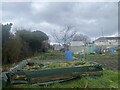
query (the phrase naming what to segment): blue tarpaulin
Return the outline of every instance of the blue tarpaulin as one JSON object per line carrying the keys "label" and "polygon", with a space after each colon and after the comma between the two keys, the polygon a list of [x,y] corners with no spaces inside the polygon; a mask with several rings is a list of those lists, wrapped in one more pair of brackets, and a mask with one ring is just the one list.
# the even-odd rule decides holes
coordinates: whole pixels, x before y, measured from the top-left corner
{"label": "blue tarpaulin", "polygon": [[113,55],[115,52],[115,48],[109,48],[109,50]]}
{"label": "blue tarpaulin", "polygon": [[98,48],[96,48],[95,51],[98,55],[100,53],[100,49]]}
{"label": "blue tarpaulin", "polygon": [[72,60],[72,51],[70,50],[66,50],[65,52],[65,56],[66,60]]}

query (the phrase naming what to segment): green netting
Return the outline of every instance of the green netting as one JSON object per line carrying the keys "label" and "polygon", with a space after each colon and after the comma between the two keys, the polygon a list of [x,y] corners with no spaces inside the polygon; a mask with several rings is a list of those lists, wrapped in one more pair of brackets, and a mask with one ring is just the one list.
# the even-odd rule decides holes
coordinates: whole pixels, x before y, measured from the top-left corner
{"label": "green netting", "polygon": [[55,80],[46,82],[40,83],[36,83],[31,85],[46,85],[50,84],[63,82],[74,79],[75,78],[77,77],[70,77],[72,78],[67,78],[63,80],[59,80],[53,81]]}
{"label": "green netting", "polygon": [[26,84],[30,82],[26,81],[18,80],[14,80],[10,82],[12,83],[10,84]]}
{"label": "green netting", "polygon": [[65,68],[61,68],[53,69],[45,70],[31,71],[25,71],[26,76],[30,78],[39,77],[44,77],[56,75],[65,74],[69,74],[74,72],[78,72],[82,73],[87,72],[95,72],[103,70],[101,68],[97,68],[93,66],[84,66],[82,67],[75,67]]}
{"label": "green netting", "polygon": [[8,77],[6,75],[7,72],[4,72],[0,74],[0,83],[1,89],[4,88],[7,84]]}
{"label": "green netting", "polygon": [[[99,64],[95,63],[91,66],[90,65],[86,66],[82,65],[84,66],[78,66],[80,65],[72,67],[56,68],[41,69],[35,70],[34,69],[28,70],[24,70],[23,67],[25,67],[28,63],[29,62],[34,63],[36,65],[40,65],[41,63],[45,63],[44,62],[36,60],[35,61],[29,60],[23,60],[22,62],[17,65],[8,72],[9,73],[8,76],[10,77],[8,77],[11,83],[33,83],[32,80],[33,78],[37,79],[40,78],[41,81],[42,78],[46,78],[47,76],[48,80],[49,83],[49,77],[53,78],[54,80],[53,76],[59,77],[63,76],[61,77],[67,76],[67,75],[71,77],[75,77],[79,76],[93,74],[91,73],[98,75],[96,74],[101,74],[102,69],[103,70],[101,66]],[[53,61],[56,62],[60,63],[61,62],[65,62],[67,61]],[[24,78],[28,78],[24,80],[23,78],[24,77],[20,77],[21,75],[25,76]],[[15,79],[13,78],[15,77],[19,77],[21,78]],[[44,82],[40,83],[43,84],[44,84]],[[38,79],[38,82],[40,85],[39,81]],[[50,61],[48,62],[54,62]]]}
{"label": "green netting", "polygon": [[2,79],[3,80],[6,82],[7,82],[8,77],[6,76],[6,72],[3,72],[0,76]]}
{"label": "green netting", "polygon": [[27,60],[23,60],[23,61],[19,63],[19,64],[14,67],[10,69],[10,72],[16,72],[16,71],[21,69],[29,62]]}

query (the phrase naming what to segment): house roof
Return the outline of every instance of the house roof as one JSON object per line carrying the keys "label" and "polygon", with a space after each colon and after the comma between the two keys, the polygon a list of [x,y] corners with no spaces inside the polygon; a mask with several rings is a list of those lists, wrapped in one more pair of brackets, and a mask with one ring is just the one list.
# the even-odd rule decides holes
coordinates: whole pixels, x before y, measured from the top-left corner
{"label": "house roof", "polygon": [[95,43],[96,41],[100,41],[111,40],[120,40],[120,37],[101,37],[97,39],[96,38]]}
{"label": "house roof", "polygon": [[83,41],[84,39],[85,38],[81,35],[75,35],[72,41]]}

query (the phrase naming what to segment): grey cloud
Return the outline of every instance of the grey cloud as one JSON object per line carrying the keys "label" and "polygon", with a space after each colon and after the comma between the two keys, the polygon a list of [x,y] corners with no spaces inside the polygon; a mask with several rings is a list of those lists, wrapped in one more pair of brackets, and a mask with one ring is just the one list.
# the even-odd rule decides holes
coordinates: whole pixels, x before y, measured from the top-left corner
{"label": "grey cloud", "polygon": [[2,5],[3,10],[16,13],[20,12],[24,13],[22,12],[27,11],[30,9],[30,3],[28,1],[27,3],[23,2],[18,2],[20,3],[16,2],[3,2]]}
{"label": "grey cloud", "polygon": [[30,16],[30,9],[31,11],[30,4],[31,3],[27,3],[19,2],[20,3],[14,2],[6,2],[2,3],[2,11],[3,11],[2,15],[3,21],[12,20],[16,19],[23,18],[25,19],[29,14]]}
{"label": "grey cloud", "polygon": [[[57,31],[57,27],[63,27],[66,25],[74,25],[78,28],[75,28],[80,32],[86,34],[90,37],[98,37],[102,35],[102,30],[105,36],[112,35],[118,32],[118,21],[117,23],[118,17],[118,6],[116,1],[116,3],[112,2],[97,2],[91,3],[93,2],[87,3],[74,2],[67,3],[69,2],[60,2],[40,3],[28,3],[22,2],[24,3],[19,3],[15,2],[17,3],[3,3],[3,22],[12,21],[15,23],[15,26],[26,27],[30,27],[33,29],[39,29],[44,31],[50,34],[51,30],[56,29]],[[36,8],[32,6],[36,4]],[[41,24],[45,22],[45,23],[49,25]]]}

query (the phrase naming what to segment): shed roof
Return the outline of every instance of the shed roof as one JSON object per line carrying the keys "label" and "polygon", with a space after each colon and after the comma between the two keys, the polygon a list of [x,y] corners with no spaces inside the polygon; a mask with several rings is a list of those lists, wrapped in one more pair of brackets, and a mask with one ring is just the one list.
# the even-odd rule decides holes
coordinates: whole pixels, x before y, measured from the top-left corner
{"label": "shed roof", "polygon": [[120,37],[101,37],[97,39],[96,38],[95,43],[96,41],[100,41],[111,40],[120,40]]}

